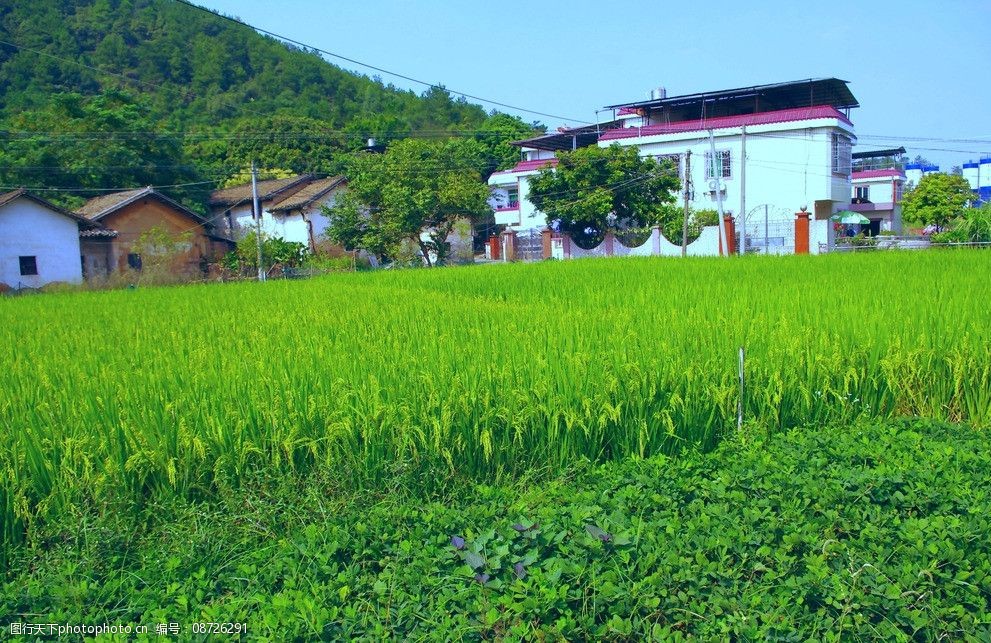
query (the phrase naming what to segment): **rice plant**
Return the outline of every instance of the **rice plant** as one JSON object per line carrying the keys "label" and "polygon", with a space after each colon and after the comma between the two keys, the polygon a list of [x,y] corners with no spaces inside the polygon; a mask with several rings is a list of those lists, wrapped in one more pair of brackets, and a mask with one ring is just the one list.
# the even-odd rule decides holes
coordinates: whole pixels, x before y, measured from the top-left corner
{"label": "rice plant", "polygon": [[51,518],[78,503],[165,493],[204,498],[240,483],[246,475],[290,475],[314,467],[332,467],[348,485],[370,485],[398,472],[421,473],[426,486],[440,473],[496,481],[537,468],[558,470],[579,458],[602,460],[712,447],[736,424],[738,346],[747,347],[745,421],[770,431],[800,425],[850,422],[859,417],[914,415],[991,425],[991,318],[988,252],[954,251],[831,256],[712,259],[629,258],[330,276],[310,281],[212,285],[29,297],[0,300],[0,338],[6,348],[0,360],[0,539],[17,543],[33,520]]}

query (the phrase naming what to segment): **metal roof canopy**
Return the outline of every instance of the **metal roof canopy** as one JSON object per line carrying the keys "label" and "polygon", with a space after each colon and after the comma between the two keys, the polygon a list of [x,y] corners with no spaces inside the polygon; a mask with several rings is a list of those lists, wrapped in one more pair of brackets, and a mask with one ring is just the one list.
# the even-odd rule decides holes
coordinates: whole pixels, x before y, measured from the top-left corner
{"label": "metal roof canopy", "polygon": [[615,120],[592,125],[579,127],[542,135],[528,139],[510,142],[511,145],[552,151],[577,149],[595,144],[598,140],[600,132],[617,127],[621,124],[621,120]]}
{"label": "metal roof canopy", "polygon": [[692,94],[612,105],[605,107],[611,109],[626,108],[630,109],[663,110],[671,115],[670,121],[707,117],[727,116],[794,108],[828,105],[841,109],[859,107],[859,103],[847,86],[849,81],[834,78],[812,79]]}
{"label": "metal roof canopy", "polygon": [[856,152],[852,153],[852,159],[858,159],[876,158],[883,157],[898,156],[906,153],[905,147],[898,147],[898,148],[870,151]]}

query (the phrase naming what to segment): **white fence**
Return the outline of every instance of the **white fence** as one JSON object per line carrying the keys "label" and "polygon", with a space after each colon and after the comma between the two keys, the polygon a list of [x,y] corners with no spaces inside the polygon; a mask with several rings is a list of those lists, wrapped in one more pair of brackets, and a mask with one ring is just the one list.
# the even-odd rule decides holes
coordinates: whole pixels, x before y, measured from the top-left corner
{"label": "white fence", "polygon": [[[568,237],[555,238],[552,248],[552,256],[566,259],[614,256],[682,256],[682,247],[670,242],[661,233],[659,227],[653,227],[648,237],[642,244],[632,247],[625,246],[611,233],[607,233],[604,240],[593,248],[587,249],[581,248]],[[687,246],[686,252],[687,256],[716,256],[720,255],[719,231],[717,226],[704,227],[699,237]]]}
{"label": "white fence", "polygon": [[[553,234],[550,230],[503,233],[500,246],[502,250],[501,259],[531,261],[547,257],[561,259],[619,256],[682,256],[681,244],[673,243],[664,237],[659,227],[654,226],[641,245],[626,246],[612,233],[606,233],[602,242],[591,248],[581,248],[567,235]],[[778,254],[792,254],[796,252],[796,220],[775,220],[750,224],[745,227],[735,228],[732,219],[727,219],[727,233],[731,253],[740,252],[739,233],[746,234],[746,252],[751,253]],[[831,222],[826,220],[810,220],[808,224],[808,242],[801,251],[816,254],[834,249]],[[724,254],[721,248],[719,226],[703,227],[700,235],[684,249],[687,256],[717,256]]]}

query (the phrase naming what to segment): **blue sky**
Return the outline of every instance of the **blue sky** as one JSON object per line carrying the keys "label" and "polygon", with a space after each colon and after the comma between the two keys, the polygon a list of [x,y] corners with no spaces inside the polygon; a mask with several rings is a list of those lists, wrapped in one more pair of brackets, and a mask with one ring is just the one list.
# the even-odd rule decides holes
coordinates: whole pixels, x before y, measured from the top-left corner
{"label": "blue sky", "polygon": [[[198,0],[205,6],[304,43],[463,92],[563,117],[567,120],[518,113],[527,120],[539,120],[551,127],[596,119],[595,111],[605,105],[642,99],[652,87],[663,86],[673,95],[816,77],[837,77],[848,80],[862,107],[852,111],[861,150],[904,145],[912,156],[920,154],[948,169],[991,149],[991,0],[965,0],[881,2],[835,0],[827,3],[735,2],[668,2],[631,0],[621,3],[578,1],[550,2],[506,0],[496,3],[461,1],[406,2],[374,0],[320,3],[297,0]],[[420,92],[424,88],[380,73],[384,81]],[[372,75],[376,72],[329,58],[341,67]]]}

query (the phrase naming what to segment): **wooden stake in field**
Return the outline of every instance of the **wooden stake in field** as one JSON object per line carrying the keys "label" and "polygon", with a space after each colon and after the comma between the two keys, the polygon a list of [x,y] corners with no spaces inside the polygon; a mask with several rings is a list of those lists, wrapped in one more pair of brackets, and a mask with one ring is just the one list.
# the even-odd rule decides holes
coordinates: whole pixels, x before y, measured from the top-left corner
{"label": "wooden stake in field", "polygon": [[739,349],[738,374],[739,386],[739,395],[737,413],[737,424],[738,432],[742,430],[744,410],[745,388],[745,349],[741,346]]}

